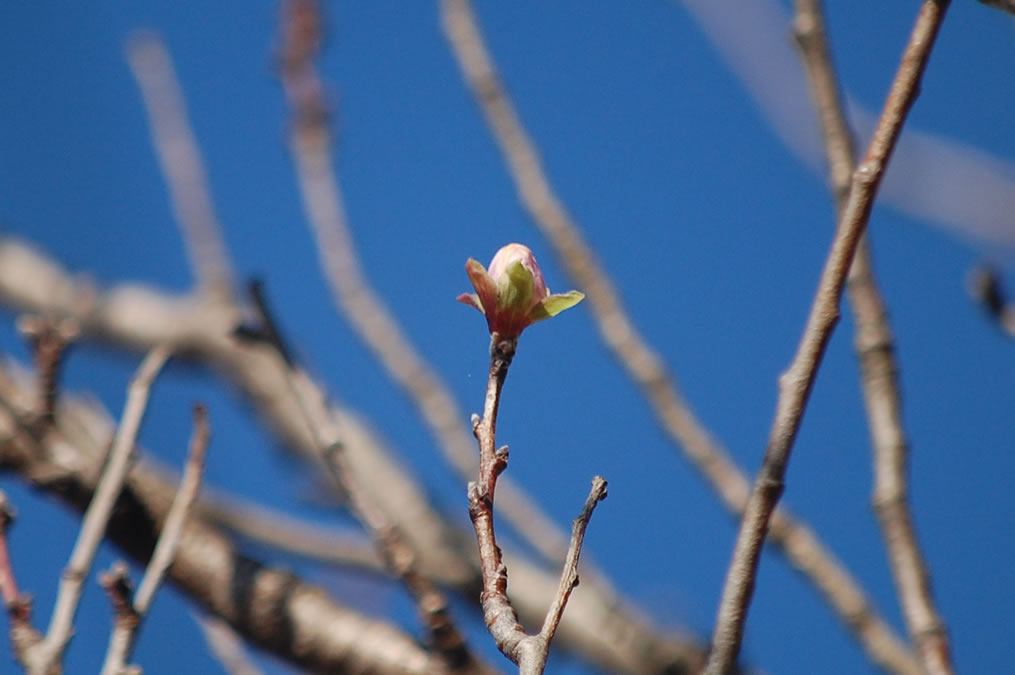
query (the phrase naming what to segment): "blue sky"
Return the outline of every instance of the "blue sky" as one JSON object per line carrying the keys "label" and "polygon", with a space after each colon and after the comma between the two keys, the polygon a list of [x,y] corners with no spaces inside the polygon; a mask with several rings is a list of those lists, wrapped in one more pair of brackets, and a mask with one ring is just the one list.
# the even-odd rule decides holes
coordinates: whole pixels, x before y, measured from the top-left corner
{"label": "blue sky", "polygon": [[[832,233],[832,208],[819,165],[790,146],[815,147],[816,128],[806,123],[778,129],[733,65],[729,47],[744,48],[760,72],[780,59],[774,48],[758,56],[738,41],[719,44],[696,2],[520,2],[477,5],[491,50],[556,188],[610,272],[638,325],[665,360],[710,431],[752,475],[759,465],[775,404],[776,380],[795,350]],[[0,218],[4,231],[32,241],[67,266],[106,284],[131,279],[182,293],[191,277],[149,137],[143,107],[124,57],[125,40],[139,27],[158,30],[172,53],[238,278],[261,275],[299,354],[342,403],[365,414],[449,513],[466,522],[464,490],[443,464],[424,425],[332,307],[304,218],[286,144],[287,113],[272,64],[277,13],[276,3],[210,3],[197,10],[175,2],[5,3],[0,9]],[[550,247],[519,207],[512,184],[441,35],[435,2],[328,3],[331,31],[321,69],[337,108],[338,161],[353,233],[365,272],[467,411],[480,409],[488,346],[483,320],[453,299],[470,288],[462,266],[469,255],[486,262],[503,243],[521,241],[533,248],[554,291],[571,288]],[[1015,211],[991,211],[987,230],[972,228],[992,196],[949,191],[957,216],[921,212],[923,170],[898,175],[894,206],[876,207],[870,226],[875,259],[898,342],[905,420],[912,444],[912,499],[935,590],[961,672],[1001,672],[1007,663],[1008,627],[1015,623],[1012,425],[1015,396],[1015,346],[967,300],[965,274],[984,258],[1011,272]],[[639,394],[601,344],[586,308],[526,332],[506,387],[498,438],[512,447],[510,471],[562,526],[577,513],[593,473],[610,480],[610,498],[595,512],[586,548],[628,596],[660,623],[709,634],[737,527],[657,427]],[[871,462],[848,315],[843,317],[820,372],[788,472],[785,500],[839,555],[896,629],[904,630],[870,503]],[[968,0],[951,8],[911,121],[914,129],[962,144],[959,154],[1005,161],[997,175],[1015,175],[1015,131],[1006,118],[1015,103],[1013,23],[1007,16]],[[207,401],[215,431],[207,482],[321,523],[347,523],[314,502],[313,487],[232,392],[199,368],[175,366],[158,383],[141,442],[163,462],[182,462],[192,400]],[[777,556],[765,555],[747,631],[743,658],[771,673],[871,672],[863,654],[809,587]],[[918,3],[830,3],[830,33],[846,89],[856,106],[879,110]],[[45,625],[78,519],[5,475],[0,480],[22,514],[11,541],[19,583],[36,597],[36,624]],[[148,673],[216,672],[186,607],[171,589],[160,593],[135,657]],[[86,343],[69,360],[67,388],[94,391],[116,416],[137,359]],[[105,648],[109,607],[90,581],[68,661],[70,672],[95,672]],[[281,557],[283,564],[417,630],[401,594],[381,586],[366,593],[303,561]],[[4,353],[26,357],[6,313],[0,336]],[[933,154],[910,165],[931,173],[959,165]],[[785,34],[759,21],[747,29],[780,46]],[[556,656],[549,672],[590,673],[577,662]],[[784,5],[757,3],[777,20]],[[714,15],[735,17],[732,6],[719,2]],[[97,563],[105,569],[118,553],[108,548]],[[10,663],[6,641],[0,641],[0,663]],[[489,640],[472,633],[490,656]]]}

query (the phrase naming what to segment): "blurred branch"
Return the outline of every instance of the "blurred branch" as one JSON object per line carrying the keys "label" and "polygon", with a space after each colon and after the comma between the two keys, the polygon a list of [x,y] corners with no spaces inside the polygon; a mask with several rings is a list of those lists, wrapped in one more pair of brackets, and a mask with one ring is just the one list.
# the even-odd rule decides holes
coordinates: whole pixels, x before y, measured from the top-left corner
{"label": "blurred branch", "polygon": [[61,579],[59,591],[47,634],[36,655],[32,656],[29,670],[33,673],[46,673],[61,663],[64,651],[71,635],[73,621],[79,603],[83,585],[103,537],[128,471],[137,435],[147,406],[151,385],[171,353],[165,346],[155,348],[146,356],[130,384],[122,418],[113,441],[106,464],[91,501],[84,515],[80,532],[69,561]]}
{"label": "blurred branch", "polygon": [[1013,15],[1015,15],[1015,0],[979,0],[983,4],[995,8]]}
{"label": "blurred branch", "polygon": [[[662,428],[704,477],[727,509],[736,516],[743,513],[750,491],[748,479],[690,409],[674,378],[631,321],[607,275],[584,240],[578,225],[552,190],[538,154],[500,80],[468,0],[441,0],[444,30],[464,76],[500,148],[523,205],[551,243],[577,287],[586,293],[602,339],[646,397]],[[872,659],[897,673],[916,673],[918,667],[905,645],[879,615],[858,584],[808,527],[784,508],[778,508],[772,518],[770,538],[796,568],[818,589],[846,627],[854,633]]]}
{"label": "blurred branch", "polygon": [[144,101],[153,143],[169,191],[172,210],[181,229],[189,258],[200,289],[218,301],[229,301],[231,292],[231,272],[219,222],[215,214],[198,145],[187,117],[185,101],[169,54],[158,35],[152,32],[142,31],[132,36],[128,43],[127,58]]}
{"label": "blurred branch", "polygon": [[[398,675],[433,673],[428,656],[416,645],[414,640],[386,622],[370,619],[337,604],[321,590],[284,571],[273,569],[238,553],[222,533],[193,515],[186,522],[168,575],[171,581],[207,611],[221,618],[254,644],[302,668],[318,672],[369,672]],[[83,435],[66,435],[62,426],[40,439],[23,422],[26,394],[8,374],[0,368],[0,468],[16,472],[36,487],[82,511],[92,498],[103,456],[101,447],[67,446],[71,437],[82,443]],[[149,561],[177,489],[175,484],[166,480],[140,461],[131,470],[106,530],[110,539],[141,564]],[[81,410],[64,411],[57,420],[87,413]]]}
{"label": "blurred branch", "polygon": [[711,675],[722,675],[732,670],[737,661],[763,544],[768,530],[769,519],[783,491],[785,472],[812,386],[826,347],[839,316],[839,302],[854,253],[865,230],[882,177],[910,109],[918,96],[921,79],[948,5],[948,0],[924,0],[866,156],[854,172],[848,200],[842,212],[836,234],[819,282],[817,293],[796,354],[788,370],[780,376],[777,408],[764,458],[742,521],[719,607],[707,672]]}
{"label": "blurred branch", "polygon": [[243,642],[227,623],[213,616],[198,616],[195,611],[194,616],[212,652],[218,660],[228,675],[261,675],[261,672],[246,655]]}
{"label": "blurred branch", "polygon": [[508,465],[508,447],[496,448],[496,424],[502,388],[517,347],[517,338],[502,338],[496,331],[491,336],[491,361],[482,419],[474,414],[472,419],[474,432],[479,445],[480,457],[478,480],[468,483],[469,512],[476,534],[483,577],[483,591],[481,598],[485,622],[500,651],[518,666],[520,675],[539,675],[544,671],[551,642],[571,593],[578,583],[577,564],[586,527],[596,505],[606,497],[606,481],[597,475],[581,514],[575,521],[560,583],[539,633],[532,636],[526,633],[508,596],[508,570],[496,541],[494,522],[495,493],[499,477]]}
{"label": "blurred branch", "polygon": [[[478,465],[469,435],[462,422],[465,418],[448,387],[418,352],[398,322],[365,278],[358,262],[347,219],[339,179],[333,169],[332,142],[324,96],[314,63],[319,45],[321,28],[315,2],[304,0],[286,1],[283,22],[282,79],[293,115],[291,147],[308,220],[314,232],[320,262],[339,312],[350,322],[361,339],[414,404],[451,466],[466,480],[475,475]],[[567,539],[547,515],[513,482],[506,480],[502,486],[502,515],[514,526],[515,532],[549,561],[562,562],[567,549]]]}
{"label": "blurred branch", "polygon": [[206,409],[200,405],[194,405],[194,429],[182,479],[167,515],[166,520],[141,583],[132,602],[122,609],[118,602],[114,602],[116,619],[102,673],[106,675],[121,675],[132,649],[140,623],[148,612],[156,590],[161,583],[176,553],[183,528],[199,492],[210,433]]}
{"label": "blurred branch", "polygon": [[[330,408],[321,394],[304,375],[293,367],[290,371],[288,384],[299,401],[301,410],[315,438],[316,446],[334,480],[342,489],[348,499],[352,511],[370,535],[387,569],[397,577],[410,593],[427,634],[427,644],[436,657],[441,671],[451,673],[491,673],[471,652],[451,616],[445,596],[433,582],[419,572],[419,555],[396,525],[372,499],[348,458],[344,443]],[[261,286],[256,284],[251,290],[265,326],[264,330],[283,358],[293,365],[279,327],[274,321]]]}
{"label": "blurred branch", "polygon": [[72,341],[78,336],[78,329],[73,319],[25,315],[18,318],[18,329],[31,347],[38,379],[38,398],[37,413],[41,422],[46,426],[54,422],[55,404],[58,397],[60,381],[60,371],[67,349]]}
{"label": "blurred branch", "polygon": [[968,279],[968,290],[972,299],[982,306],[988,314],[1008,336],[1015,338],[1015,304],[1010,302],[996,270],[982,265],[970,272]]}
{"label": "blurred branch", "polygon": [[30,597],[19,592],[8,548],[8,534],[15,517],[14,510],[5,492],[0,491],[0,592],[10,624],[9,634],[15,658],[22,666],[29,667],[30,656],[43,638],[42,634],[31,624],[32,602]]}
{"label": "blurred branch", "polygon": [[[929,673],[949,673],[953,671],[945,627],[937,612],[930,588],[929,572],[919,546],[908,501],[908,442],[903,428],[897,365],[894,354],[894,340],[883,301],[874,276],[868,238],[865,233],[859,243],[847,280],[846,293],[855,321],[855,342],[874,453],[875,480],[873,502],[881,527],[906,623],[924,668]],[[826,33],[820,0],[797,0],[794,33],[821,120],[838,216],[842,216],[848,202],[851,173],[856,164],[853,140],[845,118]]]}

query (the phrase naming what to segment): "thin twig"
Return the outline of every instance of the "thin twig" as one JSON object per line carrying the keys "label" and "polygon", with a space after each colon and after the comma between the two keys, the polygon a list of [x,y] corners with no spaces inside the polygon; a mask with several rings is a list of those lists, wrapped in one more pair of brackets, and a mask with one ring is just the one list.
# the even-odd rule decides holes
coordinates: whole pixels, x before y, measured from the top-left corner
{"label": "thin twig", "polygon": [[1015,15],[1015,0],[979,0],[983,4],[995,8],[1013,15]]}
{"label": "thin twig", "polygon": [[193,410],[194,428],[183,475],[142,581],[129,608],[132,620],[119,621],[119,611],[102,671],[102,675],[120,675],[124,670],[134,644],[139,626],[148,612],[155,594],[176,554],[183,528],[199,492],[210,434],[207,412],[203,406],[195,405]]}
{"label": "thin twig", "polygon": [[29,670],[34,674],[45,673],[61,661],[63,653],[70,638],[73,621],[79,602],[84,580],[88,574],[129,468],[134,445],[147,404],[152,383],[169,356],[168,348],[161,346],[152,350],[145,358],[131,382],[120,424],[115,435],[106,466],[91,502],[84,516],[80,533],[61,581],[58,595],[45,640],[37,660],[33,662]]}
{"label": "thin twig", "polygon": [[446,597],[434,583],[419,572],[419,555],[396,525],[365,488],[347,456],[344,443],[326,400],[303,373],[297,370],[291,360],[279,327],[275,322],[261,285],[251,286],[255,306],[261,314],[264,332],[290,365],[288,383],[313,434],[320,454],[333,479],[346,495],[352,511],[370,534],[380,555],[388,568],[406,587],[413,599],[428,636],[427,642],[437,658],[436,668],[448,673],[484,673],[488,671],[471,652],[452,618]]}
{"label": "thin twig", "polygon": [[545,668],[551,642],[571,593],[578,583],[577,566],[585,531],[595,506],[606,497],[606,482],[600,475],[593,478],[591,490],[580,515],[573,523],[572,533],[559,587],[538,634],[528,635],[520,624],[518,616],[507,595],[508,571],[496,541],[494,522],[494,501],[498,478],[507,467],[508,451],[506,446],[496,449],[496,422],[502,388],[517,347],[517,339],[502,339],[496,332],[491,337],[491,362],[482,418],[473,415],[473,427],[480,451],[479,480],[468,485],[469,512],[476,534],[483,579],[482,604],[485,622],[500,651],[518,666],[520,675],[539,675]]}
{"label": "thin twig", "polygon": [[152,140],[170,195],[172,210],[181,229],[189,258],[200,289],[219,300],[230,300],[231,273],[220,224],[215,213],[199,148],[187,116],[185,101],[168,52],[158,35],[148,30],[133,35],[128,43],[127,57],[145,104]]}
{"label": "thin twig", "polygon": [[[99,582],[108,595],[113,612],[114,620],[106,657],[102,670],[103,675],[127,675],[128,671],[125,663],[133,637],[140,622],[140,618],[131,603],[133,588],[129,575],[129,567],[124,561],[116,561],[108,572],[100,575]],[[136,668],[134,673],[138,675]]]}
{"label": "thin twig", "polygon": [[[901,400],[893,336],[884,303],[874,275],[867,234],[863,234],[859,244],[847,280],[846,293],[855,321],[855,344],[860,364],[861,379],[874,454],[874,486],[873,503],[879,519],[899,597],[909,632],[926,672],[936,674],[953,673],[945,627],[936,608],[930,588],[929,572],[919,546],[908,501],[908,443],[902,423]],[[821,122],[838,216],[845,210],[850,188],[850,174],[856,163],[853,139],[845,118],[826,32],[820,0],[796,0],[794,33],[809,80]]]}
{"label": "thin twig", "polygon": [[[723,447],[715,441],[687,403],[675,379],[632,322],[610,280],[583,237],[578,225],[552,189],[532,140],[528,136],[496,70],[468,0],[441,0],[444,30],[465,79],[500,148],[523,205],[555,249],[571,278],[586,294],[601,337],[647,399],[661,427],[707,481],[727,510],[738,517],[744,511],[750,492],[750,483]],[[806,525],[781,506],[772,517],[770,540],[819,591],[842,622],[854,634],[874,661],[895,673],[919,674],[919,666],[901,639],[879,615],[858,583]]]}
{"label": "thin twig", "polygon": [[42,636],[31,623],[32,601],[30,597],[19,592],[8,548],[8,532],[14,520],[15,514],[5,492],[0,491],[0,592],[10,623],[9,633],[15,657],[21,665],[26,666],[30,663],[30,654],[42,640]]}
{"label": "thin twig", "polygon": [[232,628],[224,621],[212,615],[202,616],[194,612],[193,616],[198,624],[211,651],[228,675],[261,675],[261,671],[252,661],[247,654],[242,640]]}
{"label": "thin twig", "polygon": [[924,0],[865,159],[854,172],[852,187],[819,283],[817,293],[796,355],[788,370],[780,377],[777,407],[764,458],[742,521],[719,607],[707,672],[711,675],[723,675],[735,667],[763,544],[768,530],[769,519],[784,488],[784,478],[791,451],[821,359],[839,315],[839,302],[855,250],[866,227],[883,173],[910,109],[919,93],[919,85],[949,0]]}
{"label": "thin twig", "polygon": [[68,317],[59,318],[25,315],[18,318],[18,329],[27,340],[32,348],[38,380],[38,394],[39,400],[36,410],[40,420],[45,425],[51,425],[54,420],[56,403],[59,393],[61,367],[68,347],[80,332],[75,320]]}
{"label": "thin twig", "polygon": [[997,271],[987,266],[980,266],[971,271],[968,278],[968,291],[972,299],[982,306],[987,313],[997,324],[1006,335],[1015,338],[1015,304],[1010,301],[1003,287]]}
{"label": "thin twig", "polygon": [[[477,466],[471,439],[460,421],[465,418],[445,382],[421,356],[389,309],[369,284],[360,267],[347,220],[339,179],[333,168],[332,141],[323,89],[313,64],[320,38],[319,18],[307,18],[315,3],[302,0],[285,3],[291,16],[286,22],[282,55],[283,82],[293,114],[291,146],[307,216],[315,237],[319,259],[338,309],[414,405],[451,466],[466,480],[475,475]],[[501,515],[513,525],[516,532],[547,560],[557,563],[564,561],[568,541],[561,531],[521,488],[506,479],[502,485]]]}

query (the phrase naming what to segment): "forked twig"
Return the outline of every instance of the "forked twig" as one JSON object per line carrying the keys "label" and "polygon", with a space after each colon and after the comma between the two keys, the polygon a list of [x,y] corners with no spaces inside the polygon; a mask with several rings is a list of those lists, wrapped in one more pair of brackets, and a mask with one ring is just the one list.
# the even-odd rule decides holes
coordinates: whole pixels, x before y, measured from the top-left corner
{"label": "forked twig", "polygon": [[496,449],[496,422],[502,388],[517,347],[517,339],[503,339],[496,332],[491,337],[491,362],[482,418],[473,415],[473,427],[480,451],[479,479],[468,486],[469,512],[476,533],[483,579],[482,606],[487,627],[501,652],[519,666],[520,675],[539,675],[544,670],[551,642],[570,594],[578,583],[577,566],[586,527],[596,505],[606,497],[607,482],[600,476],[594,477],[591,490],[580,515],[573,523],[572,534],[559,587],[539,633],[531,636],[525,632],[507,595],[508,572],[496,540],[494,524],[494,501],[498,478],[507,466],[508,457],[507,446]]}
{"label": "forked twig", "polygon": [[[924,668],[928,673],[945,674],[953,672],[945,627],[936,608],[930,588],[929,572],[919,546],[909,505],[907,483],[908,445],[903,425],[893,337],[884,304],[874,276],[867,234],[860,241],[847,280],[846,293],[855,321],[855,341],[874,454],[874,504],[889,557],[893,575],[908,629]],[[794,35],[808,76],[823,132],[837,210],[840,216],[848,200],[851,173],[856,163],[853,140],[844,113],[827,37],[820,0],[796,0]]]}
{"label": "forked twig", "polygon": [[820,279],[816,296],[794,359],[789,368],[780,378],[777,408],[764,458],[742,521],[720,603],[707,670],[708,675],[723,675],[735,668],[762,548],[768,529],[769,519],[784,488],[784,478],[791,451],[821,359],[839,315],[839,302],[855,250],[865,230],[883,174],[909,111],[919,92],[920,82],[948,4],[948,0],[924,0],[866,156],[855,172],[847,203],[840,218],[835,238]]}
{"label": "forked twig", "polygon": [[[194,428],[183,475],[141,583],[131,602],[127,593],[128,604],[123,608],[117,600],[120,594],[110,593],[114,598],[115,623],[101,675],[121,675],[125,670],[140,623],[147,614],[155,594],[175,556],[183,529],[199,493],[210,434],[207,412],[203,406],[195,405],[193,410]],[[123,584],[117,581],[121,575],[114,570],[114,577],[110,584],[102,583],[108,588],[123,588]],[[122,577],[126,574],[124,565]]]}
{"label": "forked twig", "polygon": [[[674,378],[631,321],[605,271],[595,258],[578,226],[554,192],[543,169],[541,160],[500,80],[468,0],[441,0],[443,28],[465,79],[487,121],[518,190],[520,201],[555,249],[572,280],[586,293],[601,337],[647,399],[661,427],[709,483],[727,510],[736,515],[742,514],[751,490],[748,479],[690,409]],[[848,629],[852,631],[874,661],[893,672],[919,674],[919,666],[906,646],[870,603],[862,589],[811,530],[783,507],[773,513],[770,541],[784,553],[790,562],[810,580]]]}
{"label": "forked twig", "polygon": [[[474,475],[477,467],[471,440],[461,421],[464,417],[448,387],[424,359],[362,273],[350,233],[338,177],[332,167],[331,134],[327,123],[328,109],[313,62],[318,47],[320,27],[311,1],[299,0],[286,3],[290,16],[285,20],[282,59],[283,81],[293,114],[292,149],[304,204],[316,241],[320,262],[337,307],[392,378],[409,397],[436,440],[446,459],[466,481]],[[506,480],[502,487],[502,515],[512,523],[517,532],[547,559],[556,562],[564,560],[568,541],[547,515],[514,483]]]}
{"label": "forked twig", "polygon": [[34,674],[47,673],[61,662],[63,653],[70,638],[73,621],[80,599],[83,583],[88,574],[129,468],[135,442],[146,407],[152,383],[171,353],[166,346],[155,348],[146,356],[130,384],[120,424],[114,437],[106,465],[91,502],[83,518],[79,535],[60,583],[59,591],[46,637],[32,660],[29,671]]}

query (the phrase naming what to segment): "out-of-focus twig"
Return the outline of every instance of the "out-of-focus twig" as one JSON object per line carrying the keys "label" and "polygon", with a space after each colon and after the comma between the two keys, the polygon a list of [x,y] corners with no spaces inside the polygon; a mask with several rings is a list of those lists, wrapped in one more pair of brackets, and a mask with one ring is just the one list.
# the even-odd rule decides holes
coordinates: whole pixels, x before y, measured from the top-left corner
{"label": "out-of-focus twig", "polygon": [[[518,190],[520,201],[555,249],[570,277],[586,294],[602,339],[644,394],[662,427],[708,482],[726,508],[733,514],[742,514],[750,493],[748,478],[711,436],[686,402],[674,378],[631,321],[614,287],[583,237],[578,225],[552,190],[538,154],[500,80],[468,0],[441,0],[444,30],[463,75],[487,121]],[[875,661],[896,672],[915,673],[919,667],[904,644],[871,605],[864,592],[817,536],[786,509],[778,508],[772,518],[770,539],[799,571],[810,580]]]}
{"label": "out-of-focus twig", "polygon": [[198,145],[187,116],[185,102],[169,54],[158,35],[149,31],[141,31],[132,36],[127,47],[128,60],[144,101],[149,121],[153,145],[159,160],[170,195],[172,209],[183,234],[183,238],[200,290],[221,301],[228,301],[231,294],[231,272],[219,222],[215,213]]}
{"label": "out-of-focus twig", "polygon": [[300,404],[301,411],[316,440],[317,448],[334,480],[343,490],[354,514],[370,534],[381,557],[390,571],[402,582],[412,597],[428,636],[428,643],[439,661],[435,665],[440,671],[450,673],[484,673],[488,671],[471,652],[452,618],[445,595],[432,581],[420,573],[418,554],[397,526],[375,502],[362,483],[347,455],[344,443],[330,407],[304,374],[295,368],[279,327],[276,323],[260,284],[251,285],[254,303],[261,315],[264,333],[291,366],[288,383]]}
{"label": "out-of-focus twig", "polygon": [[473,415],[473,427],[480,451],[479,478],[468,485],[469,513],[476,533],[483,579],[482,606],[486,624],[500,651],[518,666],[520,675],[540,675],[545,667],[551,642],[571,593],[578,583],[577,566],[586,527],[596,505],[606,497],[606,482],[600,475],[593,478],[591,490],[580,515],[575,521],[560,583],[539,633],[532,635],[526,633],[508,596],[508,570],[496,541],[494,522],[495,493],[499,477],[507,467],[508,457],[507,447],[496,448],[496,424],[502,388],[517,347],[517,338],[503,338],[495,331],[491,336],[491,361],[482,417]]}
{"label": "out-of-focus twig", "polygon": [[81,595],[83,583],[90,569],[99,545],[105,533],[109,519],[126,477],[140,425],[145,412],[152,383],[171,353],[165,346],[159,346],[152,350],[143,361],[130,385],[122,417],[111,447],[107,463],[92,500],[84,516],[80,533],[61,581],[59,591],[46,637],[29,670],[33,673],[45,673],[61,661],[63,653],[70,638],[73,621]]}
{"label": "out-of-focus twig", "polygon": [[18,318],[18,328],[32,348],[39,385],[38,390],[39,401],[37,411],[40,421],[44,424],[52,424],[55,412],[55,403],[58,397],[60,380],[60,371],[68,346],[78,335],[79,331],[75,321],[67,317],[58,318],[24,315]]}
{"label": "out-of-focus twig", "polygon": [[[874,502],[907,626],[926,673],[941,674],[953,672],[945,627],[937,612],[930,588],[929,572],[918,542],[908,500],[908,444],[902,422],[901,402],[893,337],[882,297],[874,275],[867,234],[863,234],[846,281],[846,293],[855,321],[855,345],[860,364],[861,380],[874,453]],[[821,122],[838,216],[845,210],[850,190],[850,175],[856,163],[853,139],[846,121],[827,37],[820,0],[795,0],[794,35],[806,70]]]}
{"label": "out-of-focus twig", "polygon": [[[338,604],[321,589],[284,570],[272,568],[237,552],[226,535],[193,514],[187,521],[168,576],[174,584],[207,611],[221,618],[252,644],[311,672],[369,672],[381,675],[422,675],[432,673],[429,656],[407,635],[385,621],[372,619]],[[31,396],[3,364],[0,368],[0,469],[17,472],[26,482],[84,512],[96,488],[105,451],[85,434],[65,433],[64,423],[95,414],[79,403],[63,407],[57,418],[58,429],[42,437],[33,434],[28,423]],[[109,539],[141,564],[148,562],[178,486],[141,459],[133,466],[106,531]],[[73,437],[75,446],[67,447]]]}
{"label": "out-of-focus twig", "polygon": [[200,616],[195,613],[194,617],[200,628],[210,649],[228,675],[261,675],[261,671],[252,661],[246,653],[243,642],[233,629],[219,618],[212,616]]}
{"label": "out-of-focus twig", "polygon": [[[291,146],[308,220],[314,232],[320,262],[339,310],[394,380],[411,399],[450,464],[465,480],[474,475],[478,467],[469,434],[462,424],[464,417],[445,383],[422,358],[384,302],[370,286],[359,265],[348,224],[338,177],[332,167],[331,135],[328,125],[328,110],[314,64],[320,39],[320,19],[312,0],[292,0],[285,3],[286,15],[283,19],[282,78],[293,117]],[[525,492],[506,478],[501,487],[501,514],[513,525],[516,532],[550,561],[563,562],[568,540]]]}
{"label": "out-of-focus twig", "polygon": [[793,445],[823,354],[839,316],[839,302],[857,245],[865,230],[882,177],[910,109],[918,96],[920,82],[948,4],[948,0],[924,0],[866,156],[853,174],[853,183],[819,282],[817,293],[796,354],[788,370],[780,376],[778,402],[768,443],[752,494],[744,513],[721,598],[707,670],[708,675],[723,675],[735,668],[769,519],[784,488],[784,478]]}
{"label": "out-of-focus twig", "polygon": [[1015,16],[1015,0],[980,0],[981,3],[986,5],[1006,12]]}
{"label": "out-of-focus twig", "polygon": [[972,299],[982,306],[988,314],[1008,336],[1015,338],[1015,304],[1009,301],[996,270],[986,266],[982,266],[974,269],[970,272],[967,283],[968,291]]}
{"label": "out-of-focus twig", "polygon": [[129,658],[140,623],[147,614],[155,594],[175,556],[186,520],[197,498],[201,484],[210,433],[206,409],[200,405],[195,405],[193,413],[194,419],[194,428],[182,479],[169,511],[142,581],[133,599],[125,609],[114,602],[115,623],[101,675],[121,675]]}
{"label": "out-of-focus twig", "polygon": [[8,533],[14,519],[14,510],[9,501],[5,492],[0,491],[0,592],[10,623],[9,633],[14,652],[15,659],[24,666],[29,666],[29,656],[33,650],[42,640],[42,636],[31,623],[32,605],[31,598],[19,592],[8,548]]}

